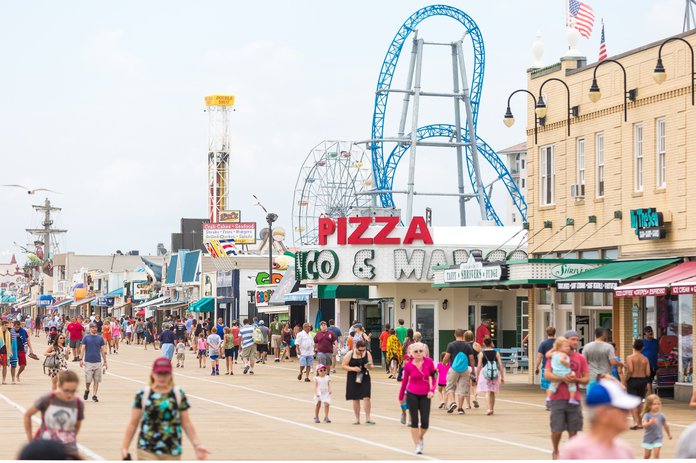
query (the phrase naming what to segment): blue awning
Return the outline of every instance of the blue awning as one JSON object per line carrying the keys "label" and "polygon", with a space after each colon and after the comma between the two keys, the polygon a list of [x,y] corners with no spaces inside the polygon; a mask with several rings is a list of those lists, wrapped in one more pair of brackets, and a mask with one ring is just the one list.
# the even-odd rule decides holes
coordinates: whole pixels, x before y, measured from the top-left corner
{"label": "blue awning", "polygon": [[302,302],[306,303],[312,298],[313,294],[313,289],[309,288],[302,288],[302,289],[285,295],[284,300],[285,303],[294,302]]}
{"label": "blue awning", "polygon": [[122,287],[103,295],[106,297],[123,297],[124,292],[123,291],[123,287]]}
{"label": "blue awning", "polygon": [[48,307],[53,309],[58,308],[71,304],[73,301],[73,299],[72,298],[68,298],[53,305]]}

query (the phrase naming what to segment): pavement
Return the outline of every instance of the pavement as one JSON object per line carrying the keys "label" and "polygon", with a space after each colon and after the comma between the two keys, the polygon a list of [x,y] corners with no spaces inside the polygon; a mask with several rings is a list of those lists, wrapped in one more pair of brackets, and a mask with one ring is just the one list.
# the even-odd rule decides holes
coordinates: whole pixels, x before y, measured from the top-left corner
{"label": "pavement", "polygon": [[[537,387],[526,384],[527,374],[509,375],[497,397],[494,416],[486,416],[485,398],[478,398],[482,408],[469,410],[462,416],[437,409],[438,400],[433,401],[430,430],[426,436],[424,456],[414,455],[409,429],[399,423],[400,412],[397,396],[400,383],[389,379],[378,366],[372,374],[372,415],[375,425],[353,425],[352,403],[345,401],[345,374],[341,371],[332,375],[333,393],[329,424],[313,422],[312,383],[297,381],[298,361],[276,364],[257,365],[255,375],[243,375],[240,365],[235,365],[234,376],[226,376],[221,362],[221,376],[210,376],[210,368],[200,369],[193,353],[188,351],[185,369],[175,369],[175,383],[183,388],[192,406],[190,413],[203,445],[211,451],[210,460],[399,460],[448,459],[486,460],[511,459],[550,459],[549,417],[544,408],[544,396]],[[100,403],[86,402],[85,419],[78,437],[83,455],[89,459],[120,460],[120,446],[136,392],[145,386],[152,361],[162,352],[138,346],[122,345],[119,354],[108,355],[109,369],[99,391]],[[0,459],[13,459],[26,441],[22,411],[50,389],[50,379],[42,373],[41,361],[29,360],[29,367],[22,376],[21,385],[0,385],[0,428],[2,432]],[[663,411],[672,427],[674,441],[665,440],[662,458],[674,458],[680,433],[692,422],[694,414],[686,404],[663,400]],[[634,450],[636,457],[642,458],[642,431],[627,431],[623,436]],[[183,459],[195,459],[191,443],[185,437]],[[43,337],[31,339],[38,354],[46,349]],[[70,369],[79,370],[78,363],[70,363]]]}

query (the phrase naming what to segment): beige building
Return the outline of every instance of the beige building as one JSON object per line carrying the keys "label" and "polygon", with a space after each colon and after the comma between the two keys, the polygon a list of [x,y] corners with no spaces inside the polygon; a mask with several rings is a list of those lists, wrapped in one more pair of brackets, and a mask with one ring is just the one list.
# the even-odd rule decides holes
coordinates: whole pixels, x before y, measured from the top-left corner
{"label": "beige building", "polygon": [[[645,325],[653,327],[659,340],[657,384],[669,394],[672,387],[677,396],[690,395],[692,376],[692,334],[694,297],[686,287],[696,276],[689,265],[679,265],[696,257],[696,212],[688,206],[696,203],[696,133],[688,129],[696,124],[696,107],[693,103],[693,60],[689,45],[696,46],[696,32],[690,31],[664,45],[661,56],[667,78],[659,85],[654,77],[661,41],[612,57],[601,63],[587,64],[585,58],[567,57],[555,65],[528,71],[528,91],[541,96],[547,109],[543,125],[539,125],[537,144],[534,135],[534,108],[529,105],[527,116],[529,235],[529,258],[590,259],[618,259],[591,273],[571,276],[562,283],[530,291],[530,329],[536,345],[544,336],[539,332],[545,323],[533,320],[541,316],[550,322],[565,316],[574,327],[582,322],[590,338],[596,326],[611,328],[619,356],[629,355],[633,336],[640,336]],[[652,287],[640,287],[640,282],[654,275]],[[635,284],[638,291],[623,291],[625,284]]]}

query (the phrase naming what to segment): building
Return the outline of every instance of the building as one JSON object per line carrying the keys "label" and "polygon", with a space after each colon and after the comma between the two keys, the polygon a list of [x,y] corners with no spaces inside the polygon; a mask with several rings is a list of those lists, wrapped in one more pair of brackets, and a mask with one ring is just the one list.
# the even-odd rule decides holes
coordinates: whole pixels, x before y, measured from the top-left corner
{"label": "building", "polygon": [[[693,98],[693,65],[689,48],[696,45],[696,31],[689,31],[661,49],[662,40],[589,65],[583,57],[565,57],[550,67],[528,70],[528,91],[544,98],[537,115],[544,118],[535,143],[533,106],[527,110],[528,186],[529,255],[536,259],[572,259],[581,265],[587,260],[611,260],[606,265],[581,273],[575,272],[530,292],[530,329],[535,346],[543,337],[543,326],[550,324],[581,329],[589,341],[596,326],[608,328],[622,358],[631,352],[632,339],[641,336],[644,326],[652,326],[660,342],[659,365],[656,384],[662,394],[672,394],[681,399],[691,397],[693,360],[692,345],[694,299],[696,272],[691,261],[696,257],[696,234],[692,231],[695,214],[688,205],[696,203],[696,133],[692,131],[696,110]],[[667,72],[654,77],[653,70],[661,64]]]}
{"label": "building", "polygon": [[171,234],[170,253],[177,253],[180,249],[188,250],[197,250],[205,251],[205,247],[203,245],[203,234],[202,227],[204,223],[209,223],[209,219],[185,218],[181,218],[180,225],[180,231]]}
{"label": "building", "polygon": [[[526,141],[497,152],[500,156],[504,155],[507,159],[507,167],[513,179],[525,200],[527,196],[527,146]],[[513,203],[511,198],[508,194],[506,207],[509,212],[509,220],[503,221],[509,225],[518,225],[522,224],[523,220]]]}

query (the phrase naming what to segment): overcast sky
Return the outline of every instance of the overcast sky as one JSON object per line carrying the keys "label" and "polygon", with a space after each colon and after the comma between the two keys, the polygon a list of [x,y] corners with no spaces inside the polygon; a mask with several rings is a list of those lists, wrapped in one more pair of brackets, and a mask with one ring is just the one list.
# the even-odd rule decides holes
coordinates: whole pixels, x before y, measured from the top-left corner
{"label": "overcast sky", "polygon": [[[408,0],[298,1],[124,1],[116,2],[75,1],[71,2],[39,1],[4,2],[0,19],[0,55],[4,60],[0,79],[0,184],[12,183],[58,190],[50,198],[63,209],[55,224],[70,231],[61,242],[61,251],[104,254],[135,249],[153,254],[158,241],[170,246],[170,233],[178,230],[180,217],[206,217],[207,118],[202,97],[212,93],[234,93],[237,97],[232,133],[231,178],[231,207],[242,210],[242,220],[263,221],[264,213],[252,205],[251,194],[257,194],[268,209],[276,212],[290,236],[293,191],[300,166],[312,147],[326,139],[358,140],[369,139],[376,81],[388,45],[405,18],[428,3]],[[563,0],[474,0],[449,2],[469,14],[480,26],[486,46],[486,66],[478,133],[496,150],[524,141],[522,117],[511,130],[501,123],[508,93],[526,85],[526,71],[532,64],[531,46],[538,30],[545,45],[544,66],[556,62],[566,49]],[[600,33],[599,18],[605,18],[608,53],[613,55],[682,31],[684,0],[590,0],[598,18],[592,37],[579,43],[589,62],[596,60]],[[0,228],[0,261],[7,261],[11,252],[22,253],[12,244],[29,242],[25,228],[39,225],[39,216],[29,207],[44,199],[14,189],[0,188],[3,219]],[[451,151],[419,149],[416,190],[456,190],[455,158]],[[425,49],[423,90],[447,91],[452,88],[449,50]],[[420,37],[437,42],[459,39],[464,30],[452,19],[434,18],[419,26]],[[416,201],[416,212],[431,204],[436,225],[457,225],[456,199],[430,199]],[[453,121],[451,101],[424,104],[421,124]],[[409,43],[401,58],[392,88],[403,87]],[[400,98],[390,100],[386,135],[400,112]],[[395,187],[405,189],[407,169],[405,161],[398,170]],[[464,41],[469,74],[473,55],[470,42]],[[518,114],[524,114],[524,98],[518,98],[512,108]],[[472,204],[468,211],[471,224],[476,220]],[[405,207],[404,198],[397,198],[397,206]]]}

